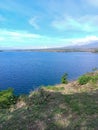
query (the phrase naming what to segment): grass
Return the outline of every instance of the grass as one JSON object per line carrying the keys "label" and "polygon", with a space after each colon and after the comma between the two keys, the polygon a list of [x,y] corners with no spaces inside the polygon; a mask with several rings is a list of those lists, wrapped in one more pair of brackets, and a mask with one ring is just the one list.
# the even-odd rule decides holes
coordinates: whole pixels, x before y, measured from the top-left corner
{"label": "grass", "polygon": [[78,113],[79,114],[81,114],[84,115],[82,114],[87,115],[98,114],[98,105],[97,100],[98,102],[97,97],[97,95],[98,93],[94,93],[94,95],[90,95],[87,93],[82,93],[82,96],[81,94],[77,94],[73,96],[74,95],[65,95],[65,100],[70,107],[72,111]]}
{"label": "grass", "polygon": [[26,104],[22,106],[18,108],[16,103],[14,106],[13,112],[10,107],[10,109],[0,109],[0,130],[97,130],[98,128],[98,87],[97,82],[93,83],[94,82],[88,83],[90,84],[80,85],[77,81],[75,82],[69,83],[66,85],[63,84],[54,86],[43,87],[38,90],[33,92],[29,95],[20,97],[18,100],[18,102],[22,101]]}
{"label": "grass", "polygon": [[48,91],[49,90],[53,90],[58,91],[64,90],[64,87],[58,87],[54,86],[56,87],[52,86],[47,86]]}

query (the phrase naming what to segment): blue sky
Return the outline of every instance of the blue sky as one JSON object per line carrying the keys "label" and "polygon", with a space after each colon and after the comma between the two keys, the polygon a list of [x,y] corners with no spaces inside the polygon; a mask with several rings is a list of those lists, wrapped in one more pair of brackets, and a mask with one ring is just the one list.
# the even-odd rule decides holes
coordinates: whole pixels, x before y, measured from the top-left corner
{"label": "blue sky", "polygon": [[0,48],[40,48],[55,47],[59,47],[71,45],[78,45],[85,44],[89,43],[93,41],[98,41],[98,0],[0,0]]}

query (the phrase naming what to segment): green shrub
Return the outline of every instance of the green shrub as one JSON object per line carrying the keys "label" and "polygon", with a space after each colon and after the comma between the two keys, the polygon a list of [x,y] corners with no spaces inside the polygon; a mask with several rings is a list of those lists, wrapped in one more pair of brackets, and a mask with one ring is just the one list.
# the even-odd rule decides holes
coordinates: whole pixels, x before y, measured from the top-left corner
{"label": "green shrub", "polygon": [[14,95],[13,90],[14,89],[10,88],[9,89],[1,91],[0,92],[0,108],[5,109],[5,108],[9,108],[11,104],[12,105],[15,104],[17,100],[17,96]]}
{"label": "green shrub", "polygon": [[67,78],[68,74],[66,73],[62,76],[61,81],[61,83],[66,84],[68,83]]}
{"label": "green shrub", "polygon": [[94,76],[92,76],[92,79],[91,79],[93,83],[96,83],[98,80],[98,74]]}
{"label": "green shrub", "polygon": [[83,85],[88,83],[92,78],[92,76],[84,75],[80,77],[79,77],[78,81],[80,85]]}
{"label": "green shrub", "polygon": [[91,82],[96,83],[98,80],[98,74],[94,75],[94,74],[90,75],[84,75],[80,77],[79,77],[78,81],[80,85],[82,85],[86,84],[90,81],[93,81]]}

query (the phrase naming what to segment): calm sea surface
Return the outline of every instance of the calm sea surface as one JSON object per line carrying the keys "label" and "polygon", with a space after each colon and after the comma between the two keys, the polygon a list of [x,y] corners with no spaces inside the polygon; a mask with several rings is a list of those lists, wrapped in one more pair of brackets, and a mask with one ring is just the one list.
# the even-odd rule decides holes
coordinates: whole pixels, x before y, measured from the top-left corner
{"label": "calm sea surface", "polygon": [[35,89],[42,85],[52,85],[60,83],[61,77],[65,72],[68,73],[68,79],[71,80],[77,79],[77,77],[83,74],[92,70],[92,68],[97,67],[98,67],[98,54],[94,53],[75,52],[67,53],[61,53],[43,52],[0,52],[0,91],[9,87],[13,87],[15,91],[15,93],[19,94],[24,93],[29,93],[30,91]]}

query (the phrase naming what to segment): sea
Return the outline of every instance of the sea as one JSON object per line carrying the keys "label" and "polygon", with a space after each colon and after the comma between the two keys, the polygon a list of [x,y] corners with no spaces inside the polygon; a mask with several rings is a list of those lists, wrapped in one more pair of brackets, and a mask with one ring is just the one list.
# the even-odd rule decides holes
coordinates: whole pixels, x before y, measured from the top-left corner
{"label": "sea", "polygon": [[54,85],[57,84],[61,83],[61,78],[64,73],[67,73],[68,75],[68,80],[71,81],[75,80],[80,76],[88,72],[91,72],[93,68],[98,67],[98,55],[97,53],[83,52],[65,52],[67,53],[61,52],[28,52],[24,51],[22,52],[13,51],[9,52],[0,52],[0,90],[3,90],[9,88],[14,88],[14,92],[17,94],[28,94],[28,93],[37,89],[42,86]]}

